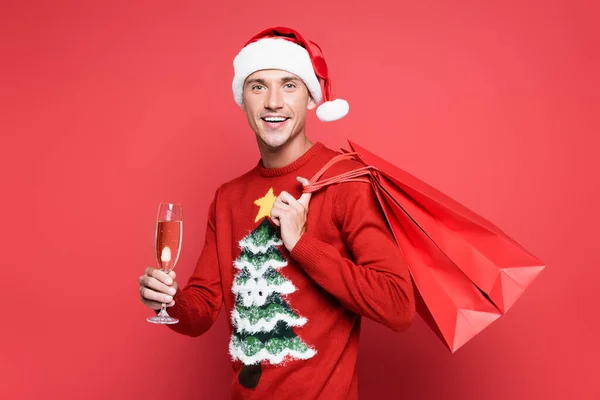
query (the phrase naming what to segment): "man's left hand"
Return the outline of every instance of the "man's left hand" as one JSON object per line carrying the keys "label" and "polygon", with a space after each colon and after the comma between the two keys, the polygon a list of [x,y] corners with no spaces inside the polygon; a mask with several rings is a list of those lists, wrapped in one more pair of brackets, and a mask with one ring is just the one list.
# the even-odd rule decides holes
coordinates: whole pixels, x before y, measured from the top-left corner
{"label": "man's left hand", "polygon": [[[306,224],[308,211],[308,207],[312,193],[303,193],[299,199],[295,199],[289,192],[282,191],[276,199],[271,211],[271,219],[275,225],[279,226],[283,243],[290,253],[294,247],[306,230]],[[305,186],[310,182],[306,178],[298,177],[297,180]]]}

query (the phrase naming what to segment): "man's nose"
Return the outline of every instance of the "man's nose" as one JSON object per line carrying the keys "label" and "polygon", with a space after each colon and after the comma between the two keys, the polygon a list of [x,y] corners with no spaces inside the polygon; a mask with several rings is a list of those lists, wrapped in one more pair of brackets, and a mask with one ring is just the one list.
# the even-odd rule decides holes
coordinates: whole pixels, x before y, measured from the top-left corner
{"label": "man's nose", "polygon": [[267,95],[265,107],[273,110],[278,109],[283,107],[283,97],[279,90],[274,89],[276,90],[270,90]]}

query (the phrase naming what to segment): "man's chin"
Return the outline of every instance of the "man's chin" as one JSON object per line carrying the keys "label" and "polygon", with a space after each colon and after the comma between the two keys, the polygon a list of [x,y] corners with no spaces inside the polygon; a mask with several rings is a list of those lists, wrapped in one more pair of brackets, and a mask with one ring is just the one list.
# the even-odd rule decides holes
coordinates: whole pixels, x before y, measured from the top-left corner
{"label": "man's chin", "polygon": [[269,132],[260,136],[260,140],[264,145],[270,149],[276,149],[281,147],[285,145],[289,140],[290,136],[284,132],[278,133],[273,132]]}

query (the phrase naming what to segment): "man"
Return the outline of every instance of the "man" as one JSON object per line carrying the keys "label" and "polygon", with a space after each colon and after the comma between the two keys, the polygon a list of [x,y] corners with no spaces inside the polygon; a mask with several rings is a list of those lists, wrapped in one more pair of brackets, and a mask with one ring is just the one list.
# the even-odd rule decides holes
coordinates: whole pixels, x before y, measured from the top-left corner
{"label": "man", "polygon": [[[334,184],[312,194],[302,194],[302,185],[338,153],[308,139],[305,132],[306,114],[324,100],[316,115],[325,122],[339,119],[348,112],[348,104],[340,99],[332,100],[331,85],[323,55],[317,45],[288,28],[271,28],[263,31],[251,39],[234,60],[233,95],[246,114],[248,122],[256,136],[261,159],[249,172],[219,187],[209,208],[205,243],[194,272],[183,290],[177,286],[174,273],[168,275],[154,268],[147,268],[139,280],[142,303],[155,310],[160,309],[161,302],[168,303],[170,315],[179,319],[179,323],[169,327],[183,335],[198,336],[210,329],[224,303],[229,319],[230,341],[229,350],[233,365],[232,398],[357,399],[357,356],[361,318],[365,316],[396,331],[406,330],[415,314],[412,284],[407,267],[388,227],[371,186],[361,182]],[[335,164],[323,175],[323,179],[357,168],[359,164],[351,159]]]}

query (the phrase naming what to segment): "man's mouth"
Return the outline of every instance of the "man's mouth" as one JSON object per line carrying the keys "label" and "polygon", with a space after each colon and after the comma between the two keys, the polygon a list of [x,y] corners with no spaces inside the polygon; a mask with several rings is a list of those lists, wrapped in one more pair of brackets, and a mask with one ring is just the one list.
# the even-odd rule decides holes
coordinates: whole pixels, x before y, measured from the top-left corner
{"label": "man's mouth", "polygon": [[277,116],[267,116],[265,117],[261,117],[261,118],[269,128],[278,128],[282,126],[290,119],[289,117]]}

